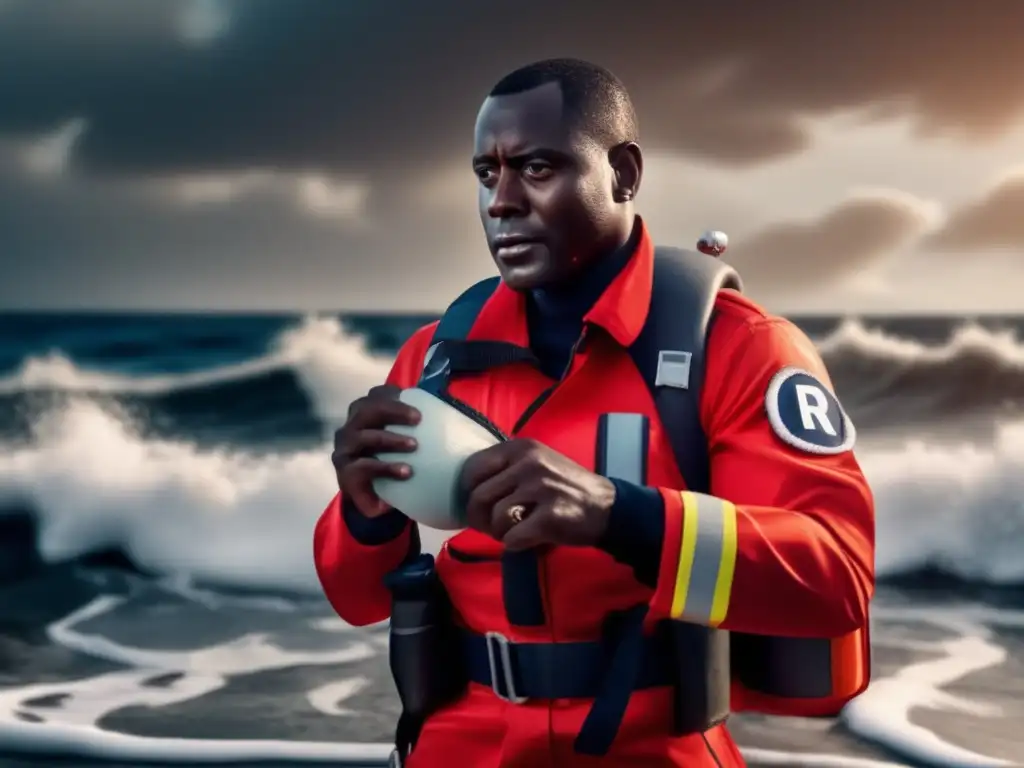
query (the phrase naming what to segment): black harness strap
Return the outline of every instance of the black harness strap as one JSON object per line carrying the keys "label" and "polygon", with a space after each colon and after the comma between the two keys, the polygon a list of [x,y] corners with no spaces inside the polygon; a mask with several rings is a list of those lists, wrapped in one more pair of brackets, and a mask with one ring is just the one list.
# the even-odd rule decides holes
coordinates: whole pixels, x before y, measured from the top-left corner
{"label": "black harness strap", "polygon": [[710,486],[708,448],[700,416],[700,397],[704,378],[706,341],[714,318],[714,304],[720,291],[727,288],[742,289],[741,280],[735,270],[726,264],[701,253],[659,246],[655,251],[651,300],[645,325],[630,350],[633,361],[653,394],[657,410],[688,491],[707,492]]}
{"label": "black harness strap", "polygon": [[[732,267],[705,254],[660,246],[655,251],[651,300],[645,325],[629,353],[651,392],[659,418],[688,491],[707,493],[710,489],[709,446],[699,413],[705,371],[707,341],[714,319],[714,305],[722,289],[742,290],[741,278]],[[727,632],[685,622],[666,622],[673,639],[673,663],[676,668],[674,730],[678,735],[702,731],[726,719],[730,710],[730,638]]]}
{"label": "black harness strap", "polygon": [[[436,327],[427,353],[418,387],[438,396],[446,394],[448,381],[452,373],[452,356],[459,357],[458,362],[465,363],[466,352],[455,352],[456,348],[466,344],[466,339],[476,321],[479,312],[498,286],[501,278],[493,277],[476,283],[456,298],[441,317]],[[492,349],[486,354],[494,354]]]}

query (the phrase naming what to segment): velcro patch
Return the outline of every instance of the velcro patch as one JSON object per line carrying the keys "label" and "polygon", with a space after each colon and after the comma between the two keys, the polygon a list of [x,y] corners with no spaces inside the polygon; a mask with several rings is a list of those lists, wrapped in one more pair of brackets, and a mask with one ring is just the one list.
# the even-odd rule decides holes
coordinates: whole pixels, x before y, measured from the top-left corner
{"label": "velcro patch", "polygon": [[684,351],[661,350],[659,354],[655,380],[655,387],[666,386],[679,389],[689,389],[690,370],[692,358],[692,353]]}
{"label": "velcro patch", "polygon": [[856,440],[855,428],[834,394],[811,373],[797,367],[786,367],[775,374],[770,383],[765,398],[766,413],[773,431],[785,443],[804,452],[821,455],[835,455],[851,450]]}

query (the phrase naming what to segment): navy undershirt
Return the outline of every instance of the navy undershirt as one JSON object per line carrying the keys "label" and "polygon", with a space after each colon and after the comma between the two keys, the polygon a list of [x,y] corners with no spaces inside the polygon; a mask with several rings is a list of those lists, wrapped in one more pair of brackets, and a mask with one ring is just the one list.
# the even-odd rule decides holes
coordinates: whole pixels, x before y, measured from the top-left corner
{"label": "navy undershirt", "polygon": [[[569,366],[573,348],[583,332],[584,317],[631,258],[635,250],[635,238],[590,269],[565,290],[534,290],[527,296],[526,309],[530,346],[539,361],[542,372],[552,379],[560,379]],[[607,529],[598,546],[619,561],[631,567],[639,581],[652,587],[656,585],[664,532],[664,511],[662,498],[657,490],[614,479],[616,500],[610,513]],[[343,510],[345,521],[354,538],[366,545],[382,544],[397,537],[404,529],[405,519],[396,509],[374,519],[363,517],[350,503],[344,503]]]}
{"label": "navy undershirt", "polygon": [[560,290],[540,289],[529,292],[526,301],[526,310],[530,348],[539,359],[542,371],[552,379],[560,379],[568,366],[573,347],[582,334],[585,316],[632,257],[634,246],[629,243],[594,266],[574,281],[572,285]]}

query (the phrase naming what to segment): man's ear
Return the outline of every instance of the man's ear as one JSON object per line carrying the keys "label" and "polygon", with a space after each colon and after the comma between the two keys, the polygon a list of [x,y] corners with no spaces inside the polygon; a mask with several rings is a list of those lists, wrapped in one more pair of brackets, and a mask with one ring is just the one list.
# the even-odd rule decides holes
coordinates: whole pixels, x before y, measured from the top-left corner
{"label": "man's ear", "polygon": [[613,170],[613,195],[615,200],[619,202],[629,202],[635,200],[641,184],[643,169],[643,159],[640,147],[634,142],[626,142],[613,147],[609,152],[609,161]]}

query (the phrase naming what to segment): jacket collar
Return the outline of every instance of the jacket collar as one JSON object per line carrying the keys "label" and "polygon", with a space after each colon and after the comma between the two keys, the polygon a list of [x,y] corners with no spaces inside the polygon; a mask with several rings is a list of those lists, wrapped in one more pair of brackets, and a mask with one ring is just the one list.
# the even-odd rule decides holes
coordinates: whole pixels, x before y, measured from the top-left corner
{"label": "jacket collar", "polygon": [[[584,316],[583,321],[601,327],[623,347],[629,347],[634,343],[645,323],[649,307],[652,288],[654,249],[644,222],[638,215],[636,225],[638,229],[633,254]],[[475,340],[484,339],[504,340],[525,347],[529,345],[526,309],[526,296],[510,289],[502,282],[484,306],[468,338]]]}

